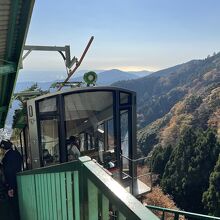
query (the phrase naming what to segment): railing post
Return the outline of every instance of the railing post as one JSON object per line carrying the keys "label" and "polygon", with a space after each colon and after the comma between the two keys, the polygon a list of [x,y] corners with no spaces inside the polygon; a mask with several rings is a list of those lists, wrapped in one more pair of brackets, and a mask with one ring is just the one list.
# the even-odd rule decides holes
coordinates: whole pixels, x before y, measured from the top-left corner
{"label": "railing post", "polygon": [[175,213],[174,218],[174,220],[178,220],[179,218],[179,213]]}
{"label": "railing post", "polygon": [[165,220],[165,212],[163,210],[161,220]]}
{"label": "railing post", "polygon": [[88,188],[88,182],[86,176],[86,171],[84,165],[84,163],[91,160],[90,158],[85,156],[86,157],[83,157],[79,158],[79,189],[80,207],[80,220],[88,220],[88,200],[88,194],[87,196]]}
{"label": "railing post", "polygon": [[75,219],[80,219],[80,201],[79,197],[80,199],[79,192],[80,187],[79,178],[79,171],[74,171],[74,178],[73,176],[74,180],[73,178],[74,184],[74,202],[75,206],[74,207]]}
{"label": "railing post", "polygon": [[105,195],[103,193],[102,196],[102,220],[108,220],[109,218],[109,201]]}
{"label": "railing post", "polygon": [[88,191],[88,210],[89,218],[87,219],[92,220],[97,220],[98,218],[99,213],[98,212],[98,190],[96,186],[95,186],[91,180],[87,179]]}

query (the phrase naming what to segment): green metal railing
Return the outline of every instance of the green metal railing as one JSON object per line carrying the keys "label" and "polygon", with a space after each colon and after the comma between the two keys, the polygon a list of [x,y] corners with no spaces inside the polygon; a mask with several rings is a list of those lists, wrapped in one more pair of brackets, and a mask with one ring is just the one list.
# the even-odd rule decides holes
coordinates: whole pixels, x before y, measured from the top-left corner
{"label": "green metal railing", "polygon": [[152,212],[147,209],[135,198],[129,193],[97,164],[88,157],[82,157],[77,161],[71,162],[49,167],[37,169],[30,171],[19,173],[17,177],[20,214],[21,220],[82,220],[108,220],[110,219],[115,220],[117,219],[122,220],[129,219],[136,220],[140,219],[153,220],[159,220]]}
{"label": "green metal railing", "polygon": [[183,211],[182,211],[171,209],[159,207],[156,206],[146,205],[146,207],[152,210],[161,212],[162,213],[161,218],[161,220],[165,220],[166,218],[166,213],[171,213],[173,216],[173,220],[179,220],[181,216],[185,217],[185,219],[190,219],[195,220],[193,219],[208,220],[220,220],[220,218],[219,217],[209,216],[201,214],[194,213]]}

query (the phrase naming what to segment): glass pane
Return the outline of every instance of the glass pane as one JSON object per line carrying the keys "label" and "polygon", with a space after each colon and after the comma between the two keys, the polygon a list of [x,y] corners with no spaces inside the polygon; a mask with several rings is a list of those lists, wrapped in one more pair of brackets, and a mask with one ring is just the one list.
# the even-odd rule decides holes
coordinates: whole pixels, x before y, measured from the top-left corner
{"label": "glass pane", "polygon": [[[78,148],[81,156],[87,155],[95,159],[105,166],[104,164],[107,153],[104,149],[108,149],[107,144],[107,126],[105,126],[105,123],[113,118],[113,99],[112,92],[98,91],[95,92],[91,91],[89,92],[85,92],[68,95],[64,96],[65,106],[65,122],[66,126],[67,142],[68,142],[70,136],[74,136],[79,140],[79,144]],[[113,132],[112,134],[112,139],[114,140]],[[113,150],[115,148],[112,146]],[[113,141],[111,145],[113,145]]]}
{"label": "glass pane", "polygon": [[128,104],[129,100],[129,95],[126,93],[120,93],[120,104]]}
{"label": "glass pane", "polygon": [[99,155],[99,159],[102,164],[104,162],[103,158],[104,150],[104,139],[105,135],[104,132],[105,134],[104,128],[104,124],[100,124],[102,125],[99,125],[97,131],[98,131],[97,134],[98,147]]}
{"label": "glass pane", "polygon": [[108,149],[111,150],[109,151],[114,150],[114,132],[113,119],[112,119],[107,122],[108,124],[107,123],[108,127],[108,136],[107,134],[108,142]]}
{"label": "glass pane", "polygon": [[79,135],[80,141],[80,152],[85,151],[85,139],[84,135],[85,137],[84,133],[82,133]]}
{"label": "glass pane", "polygon": [[125,111],[121,111],[121,140],[122,158],[122,170],[124,174],[128,174],[129,176],[129,138],[128,121],[128,112],[127,110]]}
{"label": "glass pane", "polygon": [[57,109],[56,103],[56,99],[55,97],[53,98],[46,99],[44,100],[39,102],[39,111],[42,112],[47,112],[56,111]]}
{"label": "glass pane", "polygon": [[56,118],[52,118],[54,119],[42,120],[40,121],[41,135],[42,156],[42,158],[44,166],[53,164],[58,163],[60,159],[59,152],[59,147],[58,128],[58,122]]}

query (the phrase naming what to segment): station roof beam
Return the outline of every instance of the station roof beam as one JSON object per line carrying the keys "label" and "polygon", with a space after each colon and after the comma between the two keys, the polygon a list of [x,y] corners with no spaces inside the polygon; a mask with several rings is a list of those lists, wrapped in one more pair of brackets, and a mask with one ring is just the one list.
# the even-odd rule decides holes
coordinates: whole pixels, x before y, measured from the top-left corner
{"label": "station roof beam", "polygon": [[7,115],[16,81],[18,74],[20,64],[22,60],[23,47],[25,42],[30,21],[35,0],[0,0],[0,128],[4,127],[5,122]]}

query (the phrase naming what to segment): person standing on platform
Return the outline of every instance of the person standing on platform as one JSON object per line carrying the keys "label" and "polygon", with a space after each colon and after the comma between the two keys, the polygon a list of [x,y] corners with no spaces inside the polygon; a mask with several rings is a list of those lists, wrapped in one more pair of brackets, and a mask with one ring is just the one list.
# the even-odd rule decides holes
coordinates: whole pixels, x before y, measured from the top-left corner
{"label": "person standing on platform", "polygon": [[3,170],[5,178],[5,182],[6,184],[8,197],[9,199],[10,207],[12,210],[14,217],[13,219],[18,220],[19,218],[19,210],[17,192],[17,187],[16,174],[21,171],[22,167],[22,157],[21,155],[14,145],[8,140],[3,140],[0,142],[0,146],[4,151],[4,155],[2,161]]}

